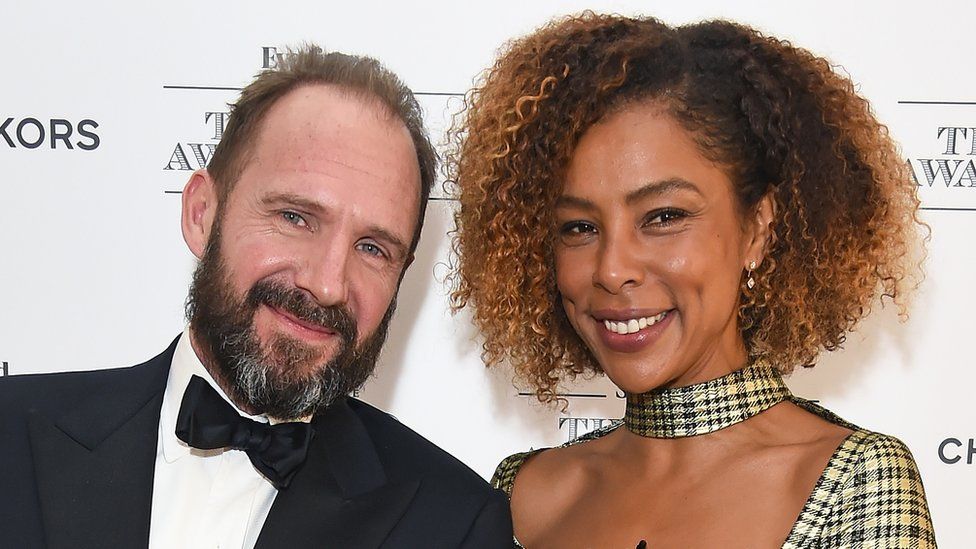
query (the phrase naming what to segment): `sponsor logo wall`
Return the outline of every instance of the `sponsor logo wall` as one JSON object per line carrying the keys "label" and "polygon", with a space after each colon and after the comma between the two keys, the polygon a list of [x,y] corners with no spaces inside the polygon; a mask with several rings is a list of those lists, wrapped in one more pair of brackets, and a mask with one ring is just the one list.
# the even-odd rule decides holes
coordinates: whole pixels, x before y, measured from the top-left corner
{"label": "sponsor logo wall", "polygon": [[[12,116],[6,118],[0,126],[0,136],[10,148],[22,147],[29,149],[35,149],[49,143],[51,149],[55,149],[60,146],[70,150],[76,147],[88,151],[96,149],[101,141],[94,130],[98,127],[98,123],[90,119],[84,119],[77,123],[61,118],[52,118],[46,122],[34,117],[26,117],[19,120]],[[76,133],[80,137],[72,142],[72,136]]]}
{"label": "sponsor logo wall", "polygon": [[[674,23],[719,16],[746,22],[826,56],[849,72],[897,141],[919,187],[923,219],[931,228],[926,273],[907,322],[900,322],[892,308],[878,309],[841,351],[824,357],[815,369],[798,372],[788,381],[796,394],[817,400],[851,422],[900,437],[912,449],[922,472],[940,543],[945,547],[971,547],[972,494],[976,486],[976,415],[970,405],[976,381],[971,320],[976,303],[972,282],[976,256],[976,72],[959,70],[976,5],[961,0],[900,12],[880,3],[810,2],[803,5],[763,2],[740,6],[709,0],[679,3],[599,2],[534,5],[505,0],[476,7],[437,3],[331,5],[295,2],[225,6],[177,1],[153,7],[63,2],[55,9],[25,4],[7,7],[4,50],[5,75],[0,104],[0,376],[111,367],[136,363],[160,352],[183,327],[182,306],[194,264],[179,231],[180,192],[190,173],[208,163],[227,121],[227,105],[255,72],[278,63],[286,45],[312,40],[327,48],[377,56],[419,93],[434,138],[440,142],[462,95],[507,39],[525,33],[552,16],[584,9],[655,15]],[[466,316],[448,313],[445,283],[453,202],[438,189],[430,205],[418,256],[403,282],[397,314],[378,372],[360,396],[387,410],[488,477],[499,460],[512,452],[565,442],[623,415],[623,395],[601,377],[564,387],[568,410],[542,408],[524,388],[513,387],[508,370],[485,370],[479,361],[480,343]],[[918,36],[920,16],[939,18],[938,31]]]}

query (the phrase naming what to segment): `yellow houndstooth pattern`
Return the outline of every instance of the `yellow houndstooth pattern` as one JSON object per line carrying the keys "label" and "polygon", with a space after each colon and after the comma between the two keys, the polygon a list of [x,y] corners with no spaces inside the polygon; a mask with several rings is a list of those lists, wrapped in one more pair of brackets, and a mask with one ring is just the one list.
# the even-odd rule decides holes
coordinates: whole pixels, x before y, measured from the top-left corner
{"label": "yellow houndstooth pattern", "polygon": [[[783,549],[870,548],[935,548],[936,544],[933,527],[921,479],[914,460],[908,448],[896,438],[862,429],[845,421],[823,408],[806,400],[791,396],[787,400],[825,419],[854,431],[835,451],[783,545]],[[492,484],[510,496],[515,477],[525,460],[544,449],[510,455],[499,464],[492,479]],[[579,444],[605,435],[620,427],[623,422],[617,422],[609,427],[589,433],[567,444]]]}

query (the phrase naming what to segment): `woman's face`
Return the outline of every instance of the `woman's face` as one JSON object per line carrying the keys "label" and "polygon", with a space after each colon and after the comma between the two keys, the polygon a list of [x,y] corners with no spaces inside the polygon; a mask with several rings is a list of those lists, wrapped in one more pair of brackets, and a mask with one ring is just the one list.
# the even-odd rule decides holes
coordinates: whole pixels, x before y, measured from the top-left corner
{"label": "woman's face", "polygon": [[555,249],[557,283],[568,319],[612,381],[628,393],[644,392],[663,385],[681,386],[718,377],[743,366],[747,357],[737,324],[737,307],[742,275],[750,261],[760,262],[772,205],[766,198],[754,212],[739,213],[731,182],[723,169],[702,156],[691,136],[658,105],[651,103],[625,108],[588,129],[575,149],[556,208],[557,238]]}

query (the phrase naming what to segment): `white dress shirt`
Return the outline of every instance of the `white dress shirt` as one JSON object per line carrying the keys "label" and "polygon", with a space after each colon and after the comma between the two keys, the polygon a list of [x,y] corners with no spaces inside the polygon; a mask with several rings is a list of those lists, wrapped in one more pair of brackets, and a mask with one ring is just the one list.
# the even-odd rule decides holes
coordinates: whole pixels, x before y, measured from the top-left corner
{"label": "white dress shirt", "polygon": [[[275,487],[254,468],[245,452],[231,449],[200,450],[189,447],[175,436],[176,422],[183,394],[193,374],[205,379],[225,400],[230,401],[204,367],[191,346],[189,328],[186,328],[177,345],[168,378],[161,409],[153,486],[149,548],[154,549],[252,549],[278,492]],[[268,422],[267,417],[247,415],[235,407],[241,415],[262,422]]]}

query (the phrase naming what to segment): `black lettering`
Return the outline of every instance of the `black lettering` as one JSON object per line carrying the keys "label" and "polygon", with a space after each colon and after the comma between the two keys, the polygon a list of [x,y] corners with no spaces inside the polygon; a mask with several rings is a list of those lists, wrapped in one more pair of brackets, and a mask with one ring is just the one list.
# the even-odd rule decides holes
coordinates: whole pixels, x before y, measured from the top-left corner
{"label": "black lettering", "polygon": [[213,139],[219,141],[221,138],[227,121],[229,117],[229,112],[205,112],[205,123],[209,122],[212,116],[214,119],[214,124],[215,130]]}
{"label": "black lettering", "polygon": [[910,160],[905,161],[907,162],[909,170],[912,180],[916,186],[920,186],[915,170],[914,166]]}
{"label": "black lettering", "polygon": [[961,460],[961,456],[956,456],[951,458],[946,456],[945,449],[947,445],[952,444],[958,447],[962,448],[962,443],[959,439],[953,438],[946,438],[939,446],[938,453],[942,462],[948,464],[954,464]]}
{"label": "black lettering", "polygon": [[2,367],[0,367],[0,377],[5,377],[10,374],[9,373],[9,366],[7,361],[3,361],[2,363]]}
{"label": "black lettering", "polygon": [[975,457],[976,457],[976,439],[970,438],[968,442],[967,464],[972,465]]}
{"label": "black lettering", "polygon": [[968,187],[976,187],[976,166],[974,166],[974,160],[971,158],[965,161],[960,161],[953,173],[953,186],[958,187],[964,186],[962,181],[969,181]]}
{"label": "black lettering", "polygon": [[87,144],[80,141],[76,142],[76,145],[80,148],[87,151],[96,149],[100,143],[100,137],[92,131],[88,130],[89,126],[93,130],[99,127],[99,123],[89,119],[83,119],[78,125],[78,133],[82,136],[90,140]]}
{"label": "black lettering", "polygon": [[944,154],[951,155],[957,155],[956,149],[957,133],[961,134],[964,139],[967,135],[967,128],[961,127],[939,127],[937,135],[938,139],[942,137],[943,133],[946,133],[946,149]]}
{"label": "black lettering", "polygon": [[[957,168],[963,162],[958,160],[936,159],[917,159],[921,166],[926,182],[931,188],[937,177],[941,175],[942,180],[944,181],[947,188],[951,186],[953,178]],[[954,186],[962,186],[960,183]],[[933,162],[936,164],[933,169]]]}
{"label": "black lettering", "polygon": [[562,429],[563,425],[569,423],[567,441],[571,441],[585,434],[594,430],[599,429],[611,423],[614,420],[607,418],[594,418],[572,417],[563,417],[558,419],[558,429]]}
{"label": "black lettering", "polygon": [[[188,143],[188,145],[191,149],[198,163],[199,168],[206,168],[214,152],[216,145],[212,144]],[[206,147],[206,152],[204,152],[203,147]]]}
{"label": "black lettering", "polygon": [[562,428],[563,424],[568,423],[569,424],[567,441],[571,441],[576,439],[578,435],[580,422],[583,424],[583,429],[587,428],[590,421],[586,418],[567,417],[565,418],[559,418],[558,428]]}
{"label": "black lettering", "polygon": [[279,59],[279,55],[276,47],[262,47],[263,59],[262,64],[262,68],[267,69],[273,69],[277,67]]}
{"label": "black lettering", "polygon": [[[73,132],[72,124],[68,120],[62,119],[50,119],[50,146],[53,150],[57,148],[57,141],[62,141],[68,149],[74,149],[69,139]],[[59,128],[63,128],[65,131],[59,131]]]}
{"label": "black lettering", "polygon": [[[33,149],[39,147],[45,140],[45,129],[43,124],[35,118],[32,117],[21,120],[17,127],[16,133],[19,143],[26,148]],[[24,129],[27,125],[31,125],[36,128],[38,135],[37,139],[32,142],[27,140],[24,136]]]}
{"label": "black lettering", "polygon": [[[192,169],[188,162],[185,154],[181,145],[177,143],[175,148],[168,163],[164,166],[163,170],[173,170],[192,171]],[[174,163],[178,166],[174,168]]]}
{"label": "black lettering", "polygon": [[0,127],[0,134],[11,148],[15,148],[15,145],[9,134],[7,133],[7,129],[10,124],[13,120],[13,117],[8,117],[3,123]]}

